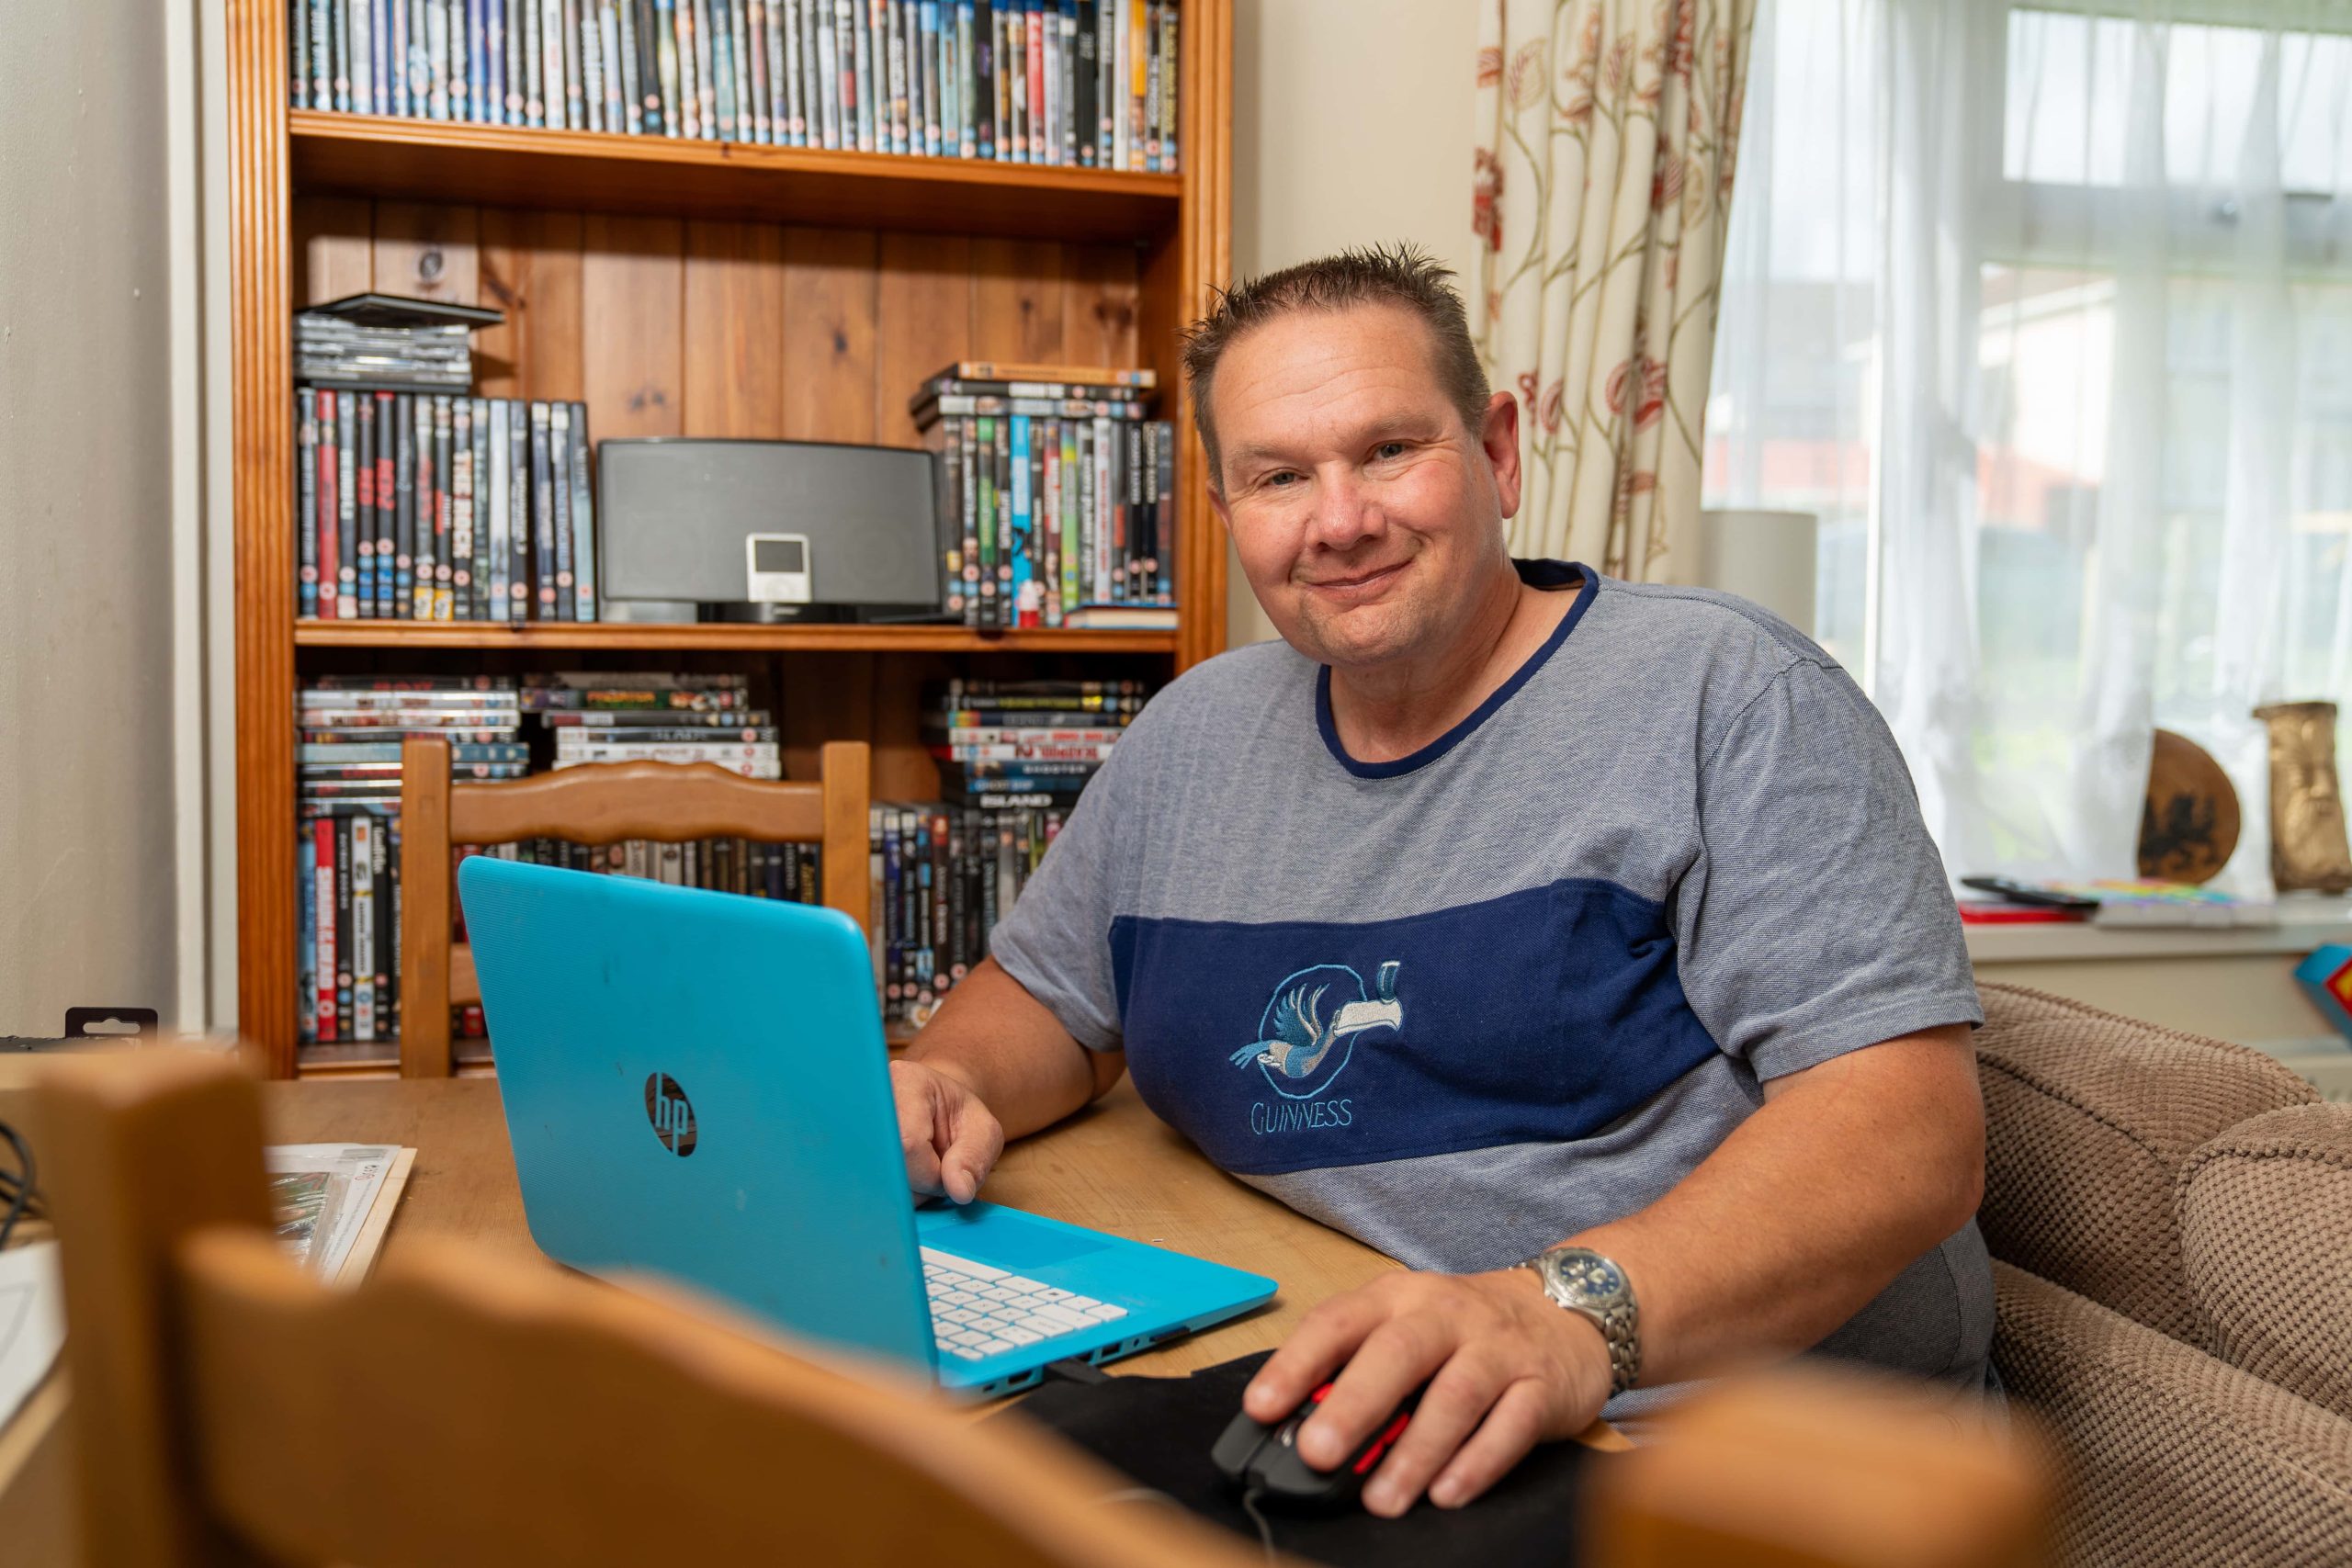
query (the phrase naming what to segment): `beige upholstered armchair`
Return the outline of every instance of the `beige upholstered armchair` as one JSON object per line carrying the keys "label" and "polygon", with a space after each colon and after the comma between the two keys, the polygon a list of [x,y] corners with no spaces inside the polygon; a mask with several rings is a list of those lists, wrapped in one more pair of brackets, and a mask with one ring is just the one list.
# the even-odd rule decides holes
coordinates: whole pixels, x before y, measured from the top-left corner
{"label": "beige upholstered armchair", "polygon": [[2059,1530],[2062,1561],[2086,1564],[2352,1564],[2352,1107],[2319,1103],[2311,1086],[2263,1055],[2018,988],[1986,986],[1978,1054],[1988,1113],[1988,1186],[1980,1220],[1995,1261],[1999,1309],[1995,1360],[2014,1398],[2033,1409],[2056,1438],[2063,1467]]}

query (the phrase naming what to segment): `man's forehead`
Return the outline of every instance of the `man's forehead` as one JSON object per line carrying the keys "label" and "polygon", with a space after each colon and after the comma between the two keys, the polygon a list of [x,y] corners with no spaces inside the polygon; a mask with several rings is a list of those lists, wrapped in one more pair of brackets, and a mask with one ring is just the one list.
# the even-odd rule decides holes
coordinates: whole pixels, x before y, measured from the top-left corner
{"label": "man's forehead", "polygon": [[1388,300],[1374,300],[1332,308],[1307,306],[1283,312],[1235,336],[1225,353],[1226,367],[1240,362],[1255,367],[1277,361],[1394,360],[1435,380],[1436,338],[1431,326],[1406,306]]}
{"label": "man's forehead", "polygon": [[1382,302],[1329,310],[1309,309],[1285,313],[1234,340],[1210,389],[1218,426],[1237,454],[1243,449],[1243,426],[1265,423],[1280,425],[1388,417],[1421,412],[1442,416],[1452,410],[1435,364],[1433,334],[1427,324],[1403,307]]}

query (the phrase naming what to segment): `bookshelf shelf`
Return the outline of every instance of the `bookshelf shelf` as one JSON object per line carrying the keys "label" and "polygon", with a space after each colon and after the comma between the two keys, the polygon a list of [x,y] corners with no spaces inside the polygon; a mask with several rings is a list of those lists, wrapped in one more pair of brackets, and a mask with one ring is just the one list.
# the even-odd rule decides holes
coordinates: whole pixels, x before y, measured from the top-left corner
{"label": "bookshelf shelf", "polygon": [[1144,241],[1173,230],[1181,214],[1184,175],[1053,167],[581,131],[483,126],[328,111],[288,110],[290,174],[294,187],[306,193],[605,211],[1091,242]]}
{"label": "bookshelf shelf", "polygon": [[1176,632],[1060,628],[989,632],[951,626],[763,626],[717,624],[445,623],[356,620],[297,622],[296,647],[405,650],[509,649],[586,650],[917,653],[1051,652],[1075,654],[1173,654],[1178,640]]}

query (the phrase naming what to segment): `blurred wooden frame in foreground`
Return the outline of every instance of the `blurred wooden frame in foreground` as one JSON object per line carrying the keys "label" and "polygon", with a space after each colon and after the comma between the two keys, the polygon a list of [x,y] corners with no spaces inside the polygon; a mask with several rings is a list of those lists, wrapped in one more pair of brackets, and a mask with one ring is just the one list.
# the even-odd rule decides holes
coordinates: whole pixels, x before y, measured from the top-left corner
{"label": "blurred wooden frame in foreground", "polygon": [[[40,1075],[45,1169],[62,1239],[80,1526],[93,1568],[345,1562],[386,1568],[763,1561],[881,1565],[927,1561],[946,1545],[963,1568],[1020,1563],[1129,1568],[1238,1568],[1262,1561],[1257,1548],[1201,1522],[1104,1504],[1129,1484],[1042,1432],[978,1427],[949,1404],[903,1380],[857,1381],[779,1350],[770,1335],[719,1310],[506,1262],[458,1244],[411,1240],[356,1292],[330,1292],[299,1272],[278,1252],[264,1195],[256,1086],[223,1056],[157,1049],[56,1063]],[[1998,1445],[1876,1393],[1808,1378],[1729,1387],[1681,1418],[1674,1443],[1594,1462],[1587,1562],[1614,1564],[1827,1564],[1951,1568],[2028,1562],[2041,1501],[2034,1482]]]}
{"label": "blurred wooden frame in foreground", "polygon": [[1633,1453],[1593,1469],[1585,1506],[1585,1562],[1614,1568],[1691,1568],[1733,1562],[1747,1568],[2022,1568],[2052,1562],[2049,1536],[2052,1467],[2041,1441],[2021,1416],[2007,1439],[1987,1432],[1982,1421],[1954,1414],[1946,1391],[1809,1360],[1736,1378],[1659,1419]]}

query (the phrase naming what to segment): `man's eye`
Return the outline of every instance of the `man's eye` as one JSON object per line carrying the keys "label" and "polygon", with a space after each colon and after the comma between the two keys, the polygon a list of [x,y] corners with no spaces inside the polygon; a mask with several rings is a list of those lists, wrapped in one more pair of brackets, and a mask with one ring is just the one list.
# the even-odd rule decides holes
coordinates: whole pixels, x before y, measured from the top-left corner
{"label": "man's eye", "polygon": [[1270,488],[1286,488],[1294,481],[1303,477],[1293,471],[1280,471],[1267,477],[1263,482]]}
{"label": "man's eye", "polygon": [[1375,457],[1385,459],[1391,459],[1402,456],[1406,450],[1406,444],[1400,441],[1391,441],[1379,444],[1374,449]]}

